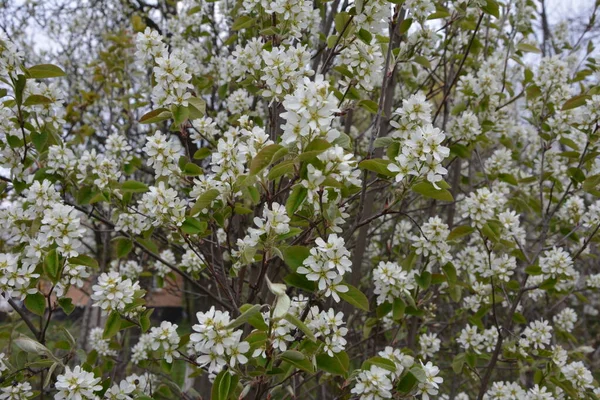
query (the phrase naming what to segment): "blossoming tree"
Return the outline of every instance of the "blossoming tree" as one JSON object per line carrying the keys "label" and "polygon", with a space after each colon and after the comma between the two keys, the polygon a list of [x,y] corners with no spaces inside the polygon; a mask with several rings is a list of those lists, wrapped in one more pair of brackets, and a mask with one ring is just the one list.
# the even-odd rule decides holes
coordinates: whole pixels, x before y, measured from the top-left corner
{"label": "blossoming tree", "polygon": [[[588,12],[585,21],[550,24],[544,0],[418,0],[128,1],[73,1],[0,3],[0,165],[1,195],[0,291],[10,310],[0,325],[0,399],[299,399],[595,399],[599,398],[600,270],[597,263],[600,222],[599,77],[593,41],[598,4]],[[159,288],[174,292],[186,307],[180,322],[153,317],[148,295]],[[86,295],[83,317],[74,321],[73,288]],[[29,35],[33,28],[52,43],[48,51]]]}

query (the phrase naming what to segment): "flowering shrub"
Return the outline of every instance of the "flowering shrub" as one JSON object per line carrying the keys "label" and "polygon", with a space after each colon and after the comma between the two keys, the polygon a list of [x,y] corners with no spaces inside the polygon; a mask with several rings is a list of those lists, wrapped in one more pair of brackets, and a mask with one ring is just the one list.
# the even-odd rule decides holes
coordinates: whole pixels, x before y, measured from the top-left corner
{"label": "flowering shrub", "polygon": [[[600,72],[591,35],[596,23],[596,4],[582,32],[576,35],[567,22],[553,26],[532,0],[489,0],[219,1],[188,0],[159,2],[103,1],[0,3],[0,123],[0,293],[8,312],[0,325],[0,399],[291,399],[307,397],[325,399],[596,399],[600,397],[598,231],[600,227]],[[169,293],[179,300],[184,316],[154,315],[157,293]],[[48,51],[32,44],[29,34],[34,22],[53,44]]]}

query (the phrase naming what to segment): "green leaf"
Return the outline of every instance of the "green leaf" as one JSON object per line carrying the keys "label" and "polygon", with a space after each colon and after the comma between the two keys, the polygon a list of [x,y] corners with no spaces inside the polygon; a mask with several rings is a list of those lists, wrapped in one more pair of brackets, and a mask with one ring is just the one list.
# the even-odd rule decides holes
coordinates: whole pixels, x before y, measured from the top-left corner
{"label": "green leaf", "polygon": [[516,186],[518,185],[518,181],[514,175],[505,173],[500,173],[499,175],[498,173],[498,178],[502,181],[510,184]]}
{"label": "green leaf", "polygon": [[427,181],[423,181],[412,186],[412,191],[416,193],[420,194],[426,197],[444,201],[452,202],[454,199],[451,193],[447,190],[440,187],[440,189],[436,189],[433,184]]}
{"label": "green leaf", "polygon": [[193,235],[202,233],[206,231],[208,224],[205,222],[192,217],[187,217],[183,223],[181,228],[183,232],[189,235]]}
{"label": "green leaf", "polygon": [[541,53],[541,52],[537,47],[530,44],[524,43],[520,43],[515,47],[519,50],[526,52],[537,53]]}
{"label": "green leaf", "polygon": [[255,18],[246,15],[242,15],[244,16],[241,16],[236,19],[231,27],[232,30],[237,31],[243,29],[247,29],[253,26],[256,22]]}
{"label": "green leaf", "polygon": [[297,158],[298,161],[308,161],[313,159],[326,150],[331,147],[331,143],[323,139],[317,138],[310,142],[306,147],[303,152]]}
{"label": "green leaf", "polygon": [[307,338],[313,342],[316,342],[316,339],[313,333],[307,325],[298,318],[292,314],[287,313],[284,318],[291,323],[303,332]]}
{"label": "green leaf", "polygon": [[455,356],[452,362],[452,368],[455,373],[456,374],[460,374],[462,371],[463,367],[465,363],[465,353],[460,353]]}
{"label": "green leaf", "polygon": [[368,31],[364,29],[360,29],[358,33],[357,34],[358,38],[364,42],[365,44],[370,45],[372,41],[373,37],[373,35]]}
{"label": "green leaf", "polygon": [[499,231],[496,225],[490,222],[488,222],[482,227],[481,232],[482,234],[490,240],[496,243],[500,240]]}
{"label": "green leaf", "polygon": [[190,216],[193,216],[206,209],[209,209],[212,203],[221,193],[216,189],[211,189],[199,196],[194,205],[190,211]]}
{"label": "green leaf", "polygon": [[283,280],[287,285],[295,287],[306,291],[310,293],[314,292],[317,288],[316,283],[312,281],[308,281],[305,275],[300,274],[296,273],[290,273],[283,278]]}
{"label": "green leaf", "polygon": [[289,160],[280,163],[272,167],[267,176],[268,180],[273,180],[281,176],[293,173],[295,170],[295,160]]}
{"label": "green leaf", "polygon": [[585,175],[583,171],[579,168],[574,167],[570,167],[569,169],[568,167],[567,173],[574,181],[578,183],[582,183],[585,179]]}
{"label": "green leaf", "polygon": [[118,258],[124,258],[130,253],[133,248],[133,243],[131,239],[123,236],[114,238],[111,242],[113,242],[115,246],[115,253]]}
{"label": "green leaf", "polygon": [[265,168],[272,162],[275,155],[284,146],[277,144],[273,144],[267,146],[260,150],[257,154],[252,160],[250,164],[250,175],[256,175]]}
{"label": "green leaf", "polygon": [[280,355],[279,358],[300,369],[310,373],[315,373],[314,367],[311,361],[306,358],[301,352],[294,350],[287,350]]}
{"label": "green leaf", "polygon": [[565,137],[563,137],[559,139],[559,141],[560,143],[571,148],[576,151],[578,151],[580,150],[578,145],[572,139]]}
{"label": "green leaf", "polygon": [[[449,11],[441,10],[439,11],[437,11],[427,17],[427,20],[432,20],[446,18],[450,16],[451,15],[447,12]],[[394,2],[398,1],[400,0],[394,0]],[[389,1],[391,0],[387,0]]]}
{"label": "green leaf", "polygon": [[118,333],[120,329],[121,323],[121,318],[118,312],[114,311],[109,314],[109,315],[106,321],[103,336],[104,339],[108,339],[112,337]]}
{"label": "green leaf", "polygon": [[557,278],[549,278],[540,284],[539,289],[543,290],[547,290],[552,289],[554,288],[557,282]]}
{"label": "green leaf", "polygon": [[193,158],[197,160],[201,160],[206,158],[212,155],[212,153],[209,148],[203,147],[205,148],[201,148],[194,153]]}
{"label": "green leaf", "polygon": [[39,105],[50,104],[54,102],[50,99],[42,95],[31,95],[24,101],[23,105],[26,106],[30,106]]}
{"label": "green leaf", "polygon": [[69,315],[74,311],[75,307],[72,302],[71,298],[64,297],[58,299],[58,302],[61,308],[62,308],[66,315]]}
{"label": "green leaf", "polygon": [[252,306],[247,309],[238,317],[227,326],[226,329],[234,329],[248,322],[251,318],[257,314],[259,314],[261,309],[261,305],[257,304]]}
{"label": "green leaf", "polygon": [[66,73],[62,69],[57,66],[50,64],[39,64],[41,65],[36,65],[29,68],[28,67],[28,71],[31,76],[36,79],[40,79],[58,77],[66,76]]}
{"label": "green leaf", "polygon": [[298,267],[302,266],[304,261],[310,254],[310,249],[305,246],[288,246],[282,250],[283,258],[286,264],[294,271],[296,271]]}
{"label": "green leaf", "polygon": [[398,384],[397,385],[397,390],[402,393],[407,393],[411,392],[416,385],[418,381],[416,377],[410,372],[407,372],[402,378]]}
{"label": "green leaf", "polygon": [[98,263],[96,260],[89,256],[83,254],[79,255],[79,256],[68,259],[68,262],[73,265],[82,265],[87,266],[94,269],[98,269]]}
{"label": "green leaf", "polygon": [[18,148],[23,146],[24,144],[23,140],[20,138],[16,136],[12,135],[7,135],[6,138],[6,140],[11,148]]}
{"label": "green leaf", "polygon": [[[258,313],[254,314],[249,317],[247,322],[252,326],[258,330],[264,332],[268,331],[269,327],[265,322],[265,321],[261,313]],[[255,305],[253,305],[249,304],[245,304],[240,307],[240,311],[243,313]]]}
{"label": "green leaf", "polygon": [[395,141],[393,138],[389,137],[380,137],[374,140],[374,148],[384,147],[385,148],[393,144]]}
{"label": "green leaf", "polygon": [[540,266],[538,265],[530,265],[525,268],[525,272],[526,274],[535,276],[536,275],[540,275],[542,274],[542,270]]}
{"label": "green leaf", "polygon": [[480,8],[484,11],[484,12],[493,16],[498,19],[500,17],[499,4],[494,0],[487,0],[485,5]]}
{"label": "green leaf", "polygon": [[161,122],[170,119],[172,116],[171,112],[165,108],[161,108],[149,112],[142,116],[139,122],[142,124],[148,124]]}
{"label": "green leaf", "polygon": [[316,356],[316,361],[318,369],[336,375],[347,375],[349,368],[349,358],[346,352],[344,351],[338,353],[334,353],[333,357],[330,357],[327,353],[320,354]]}
{"label": "green leaf", "polygon": [[359,162],[359,168],[368,170],[384,176],[395,176],[396,174],[388,169],[388,165],[392,162],[389,160],[375,158],[374,159],[370,159]]}
{"label": "green leaf", "polygon": [[56,358],[49,349],[37,341],[30,338],[26,336],[21,334],[17,338],[13,340],[13,343],[20,349],[28,353],[46,356],[54,360],[58,360]]}
{"label": "green leaf", "polygon": [[428,271],[424,271],[419,275],[415,275],[415,280],[420,287],[424,290],[426,290],[431,284],[432,278],[432,274]]}
{"label": "green leaf", "polygon": [[148,191],[149,189],[147,185],[141,182],[133,180],[129,180],[124,182],[123,182],[121,186],[121,190],[126,193],[143,193]]}
{"label": "green leaf", "polygon": [[55,249],[53,249],[47,253],[44,261],[45,271],[48,276],[53,283],[57,283],[60,278],[60,270],[59,259],[58,254]]}
{"label": "green leaf", "polygon": [[392,310],[393,308],[393,304],[389,302],[385,302],[376,307],[376,314],[377,318],[382,318],[389,314]]}
{"label": "green leaf", "polygon": [[563,111],[572,109],[580,107],[586,104],[586,100],[590,98],[590,96],[588,95],[580,95],[572,97],[563,104],[562,109]]}
{"label": "green leaf", "polygon": [[413,19],[411,18],[406,18],[400,23],[399,30],[400,34],[405,34],[410,28],[413,22]]}
{"label": "green leaf", "polygon": [[41,153],[46,149],[46,145],[48,141],[49,136],[47,132],[41,131],[43,132],[32,132],[30,136],[33,143],[37,151]]}
{"label": "green leaf", "polygon": [[17,77],[17,81],[15,85],[15,100],[17,104],[18,105],[22,104],[22,95],[23,95],[26,84],[26,79],[24,75],[20,74]]}
{"label": "green leaf", "polygon": [[327,46],[329,49],[333,48],[337,41],[338,37],[338,35],[330,35],[327,39],[326,44],[327,42]]}
{"label": "green leaf", "polygon": [[171,107],[171,111],[173,116],[174,122],[177,126],[182,124],[188,119],[189,115],[189,109],[186,107],[182,105],[174,105]]}
{"label": "green leaf", "polygon": [[466,360],[467,364],[473,368],[476,366],[477,360],[477,355],[474,353],[469,352],[467,353],[466,354]]}
{"label": "green leaf", "polygon": [[407,315],[418,316],[416,317],[421,317],[425,314],[424,311],[413,306],[407,306],[405,310],[405,312]]}
{"label": "green leaf", "polygon": [[342,284],[348,287],[348,291],[344,293],[338,293],[341,299],[356,307],[365,311],[369,311],[369,303],[368,299],[360,290],[353,286],[347,283]]}
{"label": "green leaf", "polygon": [[237,214],[242,215],[251,214],[254,212],[253,210],[243,206],[239,204],[236,204],[234,207],[234,213]]}
{"label": "green leaf", "polygon": [[173,360],[173,365],[171,371],[169,375],[180,389],[184,387],[185,379],[186,381],[187,362],[184,360]]}
{"label": "green leaf", "polygon": [[600,173],[599,175],[595,175],[587,177],[582,183],[582,187],[584,191],[593,195],[597,197],[600,197],[600,189],[599,191],[598,187],[600,184]]}
{"label": "green leaf", "polygon": [[413,57],[413,60],[425,68],[430,69],[431,69],[431,64],[427,58],[423,56],[419,55],[417,55]]}
{"label": "green leaf", "polygon": [[28,294],[25,299],[24,304],[27,309],[36,315],[43,316],[45,312],[46,304],[46,300],[45,296],[38,292],[33,294]]}
{"label": "green leaf", "polygon": [[400,298],[395,298],[392,305],[393,319],[396,321],[400,320],[404,317],[405,313],[406,305],[404,301]]}
{"label": "green leaf", "polygon": [[350,23],[351,18],[348,12],[339,12],[335,15],[334,22],[335,28],[338,33],[339,34],[345,36],[347,35],[349,31],[348,26]]}
{"label": "green leaf", "polygon": [[452,263],[448,262],[442,268],[447,278],[448,283],[451,284],[456,284],[457,282],[457,273],[456,269]]}
{"label": "green leaf", "polygon": [[358,105],[366,110],[371,113],[376,114],[377,114],[379,108],[378,104],[374,101],[366,99],[364,100],[359,100]]}
{"label": "green leaf", "polygon": [[143,238],[139,238],[135,240],[146,249],[152,253],[157,254],[159,253],[157,245],[152,241],[153,240]]}
{"label": "green leaf", "polygon": [[377,366],[392,372],[396,372],[396,366],[394,362],[386,358],[378,356],[376,356],[368,359],[363,362],[361,369],[365,370],[369,370],[373,365]]}
{"label": "green leaf", "polygon": [[427,381],[427,377],[424,370],[419,366],[413,366],[410,370],[409,372],[412,373],[419,382],[423,383]]}
{"label": "green leaf", "polygon": [[228,370],[222,370],[217,376],[214,381],[211,392],[211,400],[227,400],[231,389],[231,375]]}
{"label": "green leaf", "polygon": [[306,198],[308,192],[306,188],[298,183],[293,189],[290,195],[287,200],[285,205],[287,214],[291,217],[298,209],[302,204]]}
{"label": "green leaf", "polygon": [[193,120],[202,118],[206,112],[206,103],[203,99],[195,97],[190,97],[188,100],[189,119]]}
{"label": "green leaf", "polygon": [[147,332],[150,328],[151,324],[150,317],[154,310],[154,308],[149,308],[145,310],[144,310],[140,316],[139,319],[140,326],[142,330],[143,333]]}
{"label": "green leaf", "polygon": [[455,240],[459,238],[463,237],[472,233],[475,229],[470,226],[466,225],[462,226],[459,226],[453,229],[450,233],[447,238],[447,240]]}
{"label": "green leaf", "polygon": [[182,170],[183,174],[186,176],[198,176],[203,174],[204,173],[202,168],[196,164],[191,162],[187,162]]}
{"label": "green leaf", "polygon": [[513,321],[518,324],[527,324],[528,321],[527,320],[521,313],[515,312],[513,315]]}

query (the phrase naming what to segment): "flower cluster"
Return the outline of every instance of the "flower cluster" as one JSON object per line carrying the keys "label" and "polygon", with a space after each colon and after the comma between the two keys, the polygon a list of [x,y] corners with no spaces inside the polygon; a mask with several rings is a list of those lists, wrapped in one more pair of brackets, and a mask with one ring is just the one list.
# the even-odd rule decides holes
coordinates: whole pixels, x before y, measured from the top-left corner
{"label": "flower cluster", "polygon": [[391,262],[385,262],[381,261],[373,272],[373,279],[375,287],[374,293],[378,295],[376,303],[381,304],[385,302],[393,303],[394,299],[404,296],[411,296],[411,290],[415,289],[414,271],[405,271],[399,264]]}
{"label": "flower cluster", "polygon": [[328,83],[321,75],[317,75],[314,81],[306,78],[301,82],[293,93],[285,96],[283,104],[286,111],[280,115],[286,122],[283,126],[282,143],[286,145],[292,145],[303,151],[314,139],[323,139],[332,143],[341,133],[332,128],[331,124],[334,118],[334,114],[338,111],[336,98],[330,90]]}
{"label": "flower cluster", "polygon": [[136,363],[148,359],[150,351],[159,352],[161,357],[168,363],[172,363],[180,342],[180,338],[177,332],[178,326],[167,321],[162,321],[159,327],[152,327],[148,333],[141,335],[136,345],[133,346],[132,351],[132,358]]}
{"label": "flower cluster", "polygon": [[423,176],[439,190],[438,184],[448,172],[442,165],[442,161],[449,155],[449,149],[442,144],[445,139],[445,135],[440,129],[433,126],[431,116],[431,107],[426,101],[424,95],[418,94],[408,99],[403,101],[403,106],[394,112],[400,117],[399,121],[391,121],[390,123],[395,129],[391,136],[400,139],[399,152],[388,166],[388,170],[394,173],[396,182],[401,182],[407,177],[412,176],[416,178]]}
{"label": "flower cluster", "polygon": [[118,352],[114,349],[110,349],[110,340],[104,338],[104,329],[100,327],[96,327],[90,330],[90,331],[88,340],[92,349],[96,351],[99,355],[104,356],[117,356]]}
{"label": "flower cluster", "polygon": [[28,382],[22,382],[18,383],[15,383],[9,386],[1,388],[0,400],[27,400],[33,396],[32,385]]}
{"label": "flower cluster", "polygon": [[[346,153],[344,149],[336,144],[317,156],[317,159],[324,164],[322,167],[316,167],[312,164],[308,164],[306,178],[302,180],[301,185],[307,189],[307,203],[312,204],[314,211],[320,211],[324,204],[333,203],[337,203],[343,198],[342,193],[342,187],[361,186],[360,170],[356,168],[356,161],[354,157],[351,153]],[[334,225],[333,230],[337,221],[333,221]]]}
{"label": "flower cluster", "polygon": [[[358,87],[369,91],[381,84],[384,59],[380,49],[374,38],[370,43],[364,43],[360,41],[356,41],[342,51],[338,59],[337,63],[347,69],[351,74],[343,75],[342,83],[346,86],[351,86],[355,81]],[[352,76],[351,80],[348,76]]]}
{"label": "flower cluster", "polygon": [[87,372],[79,366],[77,366],[72,369],[67,366],[63,374],[58,375],[55,386],[58,392],[55,396],[55,400],[77,400],[81,399],[86,400],[93,400],[97,398],[96,392],[101,391],[103,386],[99,385],[101,378],[96,377],[92,372]]}
{"label": "flower cluster", "polygon": [[192,88],[190,81],[192,76],[187,71],[187,65],[183,60],[183,55],[178,51],[168,52],[167,46],[163,44],[161,35],[147,27],[143,33],[138,33],[136,40],[137,55],[142,61],[150,57],[154,58],[155,65],[153,71],[156,84],[153,88],[152,93],[152,99],[154,104],[160,107],[174,105],[187,106],[191,93],[187,90]]}
{"label": "flower cluster", "polygon": [[347,342],[345,338],[344,338],[349,330],[344,326],[343,313],[341,312],[335,312],[335,310],[330,308],[330,309],[316,314],[316,310],[311,310],[313,315],[311,317],[308,326],[314,332],[315,337],[319,338],[325,342],[323,350],[331,357],[333,357],[334,353],[338,353],[344,350]]}
{"label": "flower cluster", "polygon": [[55,203],[52,207],[45,210],[42,225],[38,239],[48,246],[56,244],[58,251],[66,257],[75,257],[79,255],[81,244],[80,239],[84,231],[80,224],[80,219],[74,207],[57,203]]}
{"label": "flower cluster", "polygon": [[452,260],[452,256],[450,253],[450,247],[447,241],[450,231],[447,224],[443,223],[439,217],[433,217],[421,226],[421,235],[413,235],[411,238],[412,244],[417,254],[427,257],[433,262],[438,262],[441,266]]}
{"label": "flower cluster", "polygon": [[462,329],[457,341],[463,349],[472,351],[476,353],[489,352],[493,351],[494,348],[498,339],[498,329],[494,326],[484,330],[480,333],[477,326],[468,325]]}
{"label": "flower cluster", "polygon": [[147,137],[147,141],[143,151],[148,157],[147,162],[149,166],[153,168],[157,177],[165,176],[171,178],[171,176],[176,175],[179,170],[177,164],[177,162],[181,154],[181,146],[179,142],[173,138],[169,138],[158,131],[153,135]]}
{"label": "flower cluster", "polygon": [[93,293],[91,297],[94,302],[94,307],[100,307],[104,315],[108,314],[114,311],[123,312],[127,306],[133,303],[136,295],[136,291],[140,290],[139,282],[133,282],[129,279],[123,279],[118,272],[102,273],[98,278],[97,284],[92,287]]}
{"label": "flower cluster", "polygon": [[552,336],[552,328],[546,320],[537,320],[530,323],[528,327],[523,332],[519,341],[519,346],[523,349],[531,348],[533,352],[545,349],[550,343]]}
{"label": "flower cluster", "polygon": [[35,265],[26,266],[24,265],[20,265],[16,255],[9,253],[0,253],[0,289],[4,292],[7,297],[18,297],[22,299],[28,294],[37,292],[37,289],[31,287],[32,281],[41,276],[35,272]]}
{"label": "flower cluster", "polygon": [[185,212],[187,205],[187,201],[178,197],[177,191],[166,186],[164,182],[159,182],[157,186],[151,186],[149,189],[138,202],[138,211],[147,218],[146,223],[153,226],[166,225],[174,225],[179,226],[185,221]]}
{"label": "flower cluster", "polygon": [[228,365],[232,368],[239,364],[245,364],[248,360],[245,355],[250,349],[249,343],[241,340],[242,331],[227,328],[231,321],[229,313],[216,310],[213,306],[207,313],[198,312],[196,316],[199,322],[191,327],[195,332],[191,334],[190,339],[194,352],[199,355],[195,361],[201,365],[207,365],[210,373],[216,374],[224,367]]}
{"label": "flower cluster", "polygon": [[474,226],[481,229],[489,220],[495,217],[497,211],[503,207],[507,200],[501,192],[493,191],[485,187],[471,193],[464,200],[460,207],[464,218],[470,218]]}
{"label": "flower cluster", "polygon": [[342,280],[345,273],[351,271],[352,263],[348,257],[350,254],[345,245],[344,239],[335,234],[330,234],[326,241],[319,237],[315,241],[316,246],[310,250],[310,255],[303,261],[303,265],[297,269],[297,272],[306,276],[309,281],[317,282],[317,286],[320,291],[324,291],[326,296],[331,296],[338,303],[340,298],[338,293],[344,293],[348,291],[348,287],[343,284]]}

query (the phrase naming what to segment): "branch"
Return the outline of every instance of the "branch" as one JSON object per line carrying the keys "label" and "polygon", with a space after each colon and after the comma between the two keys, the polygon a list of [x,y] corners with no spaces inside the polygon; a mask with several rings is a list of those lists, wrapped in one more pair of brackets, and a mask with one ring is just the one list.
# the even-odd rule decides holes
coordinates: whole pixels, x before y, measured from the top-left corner
{"label": "branch", "polygon": [[37,339],[39,336],[39,332],[38,330],[33,324],[29,318],[25,313],[14,301],[11,297],[7,297],[7,301],[11,306],[19,315],[28,327],[30,330],[35,336]]}

